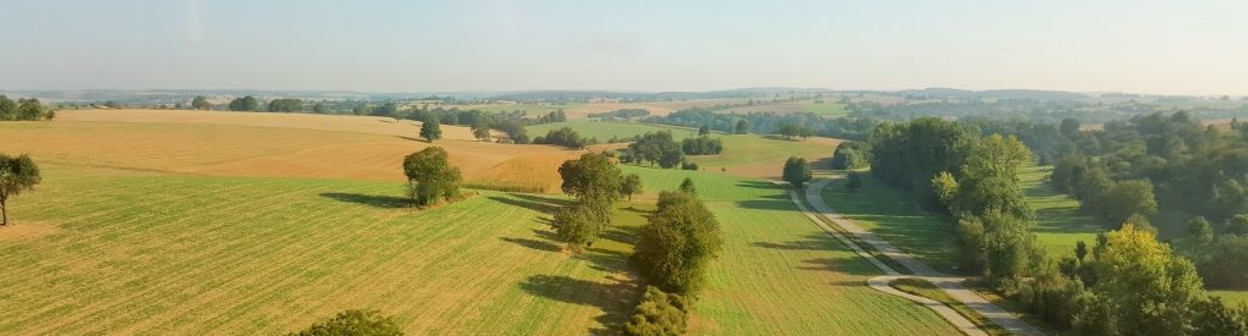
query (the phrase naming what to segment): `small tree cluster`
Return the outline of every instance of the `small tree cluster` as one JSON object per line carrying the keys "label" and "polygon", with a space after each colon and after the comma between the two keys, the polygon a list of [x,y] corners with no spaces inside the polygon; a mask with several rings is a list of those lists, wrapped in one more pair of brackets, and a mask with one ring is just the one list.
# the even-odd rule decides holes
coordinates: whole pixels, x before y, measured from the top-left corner
{"label": "small tree cluster", "polygon": [[796,137],[802,138],[803,140],[813,136],[814,134],[812,130],[805,126],[793,123],[782,123],[779,127],[777,132],[786,139],[792,139]]}
{"label": "small tree cluster", "polygon": [[14,120],[25,121],[52,120],[55,116],[55,111],[44,107],[38,99],[32,98],[24,98],[14,101],[3,95],[0,95],[0,121],[9,121]]}
{"label": "small tree cluster", "polygon": [[696,138],[687,138],[681,141],[682,152],[686,155],[713,155],[722,153],[723,149],[722,141],[717,138],[712,139],[708,136],[704,135]]}
{"label": "small tree cluster", "polygon": [[653,165],[657,163],[661,168],[675,168],[685,161],[684,153],[680,145],[674,141],[671,131],[658,131],[660,132],[647,133],[639,137],[625,149],[621,155],[621,161],[627,163],[639,163],[648,162]]}
{"label": "small tree cluster", "polygon": [[413,206],[427,206],[437,203],[439,197],[448,200],[459,195],[458,185],[461,180],[460,169],[450,166],[447,153],[442,147],[429,147],[421,151],[411,154],[405,157],[403,165],[404,172],[408,180],[408,194]]}
{"label": "small tree cluster", "polygon": [[199,110],[212,110],[212,105],[205,96],[197,96],[192,99],[191,105],[192,109]]}
{"label": "small tree cluster", "polygon": [[[228,106],[229,110],[234,111],[255,111],[260,107],[259,102],[256,97],[250,96],[246,96],[244,97],[236,98],[231,101]],[[323,112],[317,112],[320,113],[325,113]]]}
{"label": "small tree cluster", "polygon": [[850,170],[864,168],[869,166],[870,160],[869,156],[870,152],[869,144],[862,142],[841,142],[837,147],[834,152],[831,162],[831,168],[838,170]]}
{"label": "small tree cluster", "polygon": [[275,99],[270,101],[266,111],[271,112],[285,112],[289,113],[294,112],[299,112],[303,110],[303,101],[299,99],[289,98],[284,98],[282,99]]}
{"label": "small tree cluster", "polygon": [[337,314],[333,317],[317,322],[305,330],[288,334],[288,336],[399,336],[404,335],[401,327],[395,318],[381,315],[378,311],[347,310]]}
{"label": "small tree cluster", "polygon": [[538,144],[552,144],[574,149],[579,149],[591,144],[597,143],[597,139],[582,138],[578,132],[569,127],[562,127],[562,128],[551,130],[544,136],[539,136],[533,139],[533,143]]}
{"label": "small tree cluster", "polygon": [[786,160],[783,170],[782,179],[797,189],[803,188],[805,183],[810,181],[812,178],[812,174],[805,158],[797,157],[791,157]]}

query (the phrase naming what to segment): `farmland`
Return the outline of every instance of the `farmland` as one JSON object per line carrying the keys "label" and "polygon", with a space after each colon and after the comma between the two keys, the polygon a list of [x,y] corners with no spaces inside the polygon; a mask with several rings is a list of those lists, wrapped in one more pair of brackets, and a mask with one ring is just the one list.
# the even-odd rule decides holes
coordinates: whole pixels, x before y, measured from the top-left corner
{"label": "farmland", "polygon": [[[0,334],[272,334],[295,330],[343,309],[370,308],[396,317],[404,330],[412,334],[614,334],[633,309],[640,285],[627,262],[633,235],[660,190],[672,189],[689,176],[724,227],[725,250],[710,269],[709,284],[692,312],[691,333],[705,335],[833,333],[872,335],[915,334],[955,335],[957,331],[924,307],[868,289],[864,281],[880,272],[823,233],[789,203],[783,190],[765,181],[731,174],[753,160],[781,160],[790,153],[831,154],[826,140],[791,141],[752,136],[723,136],[739,151],[698,159],[725,164],[730,174],[623,166],[624,172],[640,174],[648,191],[630,203],[621,203],[606,237],[578,257],[564,252],[545,224],[552,210],[569,202],[558,196],[482,191],[465,201],[425,210],[405,208],[399,166],[401,156],[429,145],[391,132],[394,126],[374,118],[360,124],[316,121],[294,114],[295,121],[273,117],[264,124],[218,119],[178,119],[153,112],[90,113],[70,117],[107,119],[0,124],[0,133],[19,141],[0,142],[0,152],[30,153],[43,167],[44,183],[34,192],[20,196],[11,213],[17,224],[0,230],[0,254],[0,273],[11,275],[0,287],[0,304],[11,312],[0,317]],[[496,181],[499,176],[558,185],[557,164],[582,152],[542,146],[505,145],[453,139],[438,142],[470,181]]]}
{"label": "farmland", "polygon": [[489,192],[455,205],[415,212],[402,207],[400,187],[392,183],[316,179],[207,177],[57,166],[45,167],[46,184],[23,200],[14,236],[2,236],[0,271],[9,276],[0,288],[0,303],[10,311],[0,318],[0,334],[202,334],[213,333],[270,334],[301,328],[316,318],[349,308],[370,307],[398,317],[412,334],[483,334],[503,330],[516,334],[564,334],[604,328],[620,321],[631,308],[635,284],[624,267],[630,244],[605,242],[583,257],[571,258],[559,251],[539,217],[558,200]]}
{"label": "farmland", "polygon": [[639,174],[650,191],[674,189],[686,176],[693,179],[701,196],[724,227],[725,249],[710,270],[708,286],[697,305],[692,324],[693,334],[716,335],[764,335],[821,333],[851,335],[893,335],[902,334],[955,335],[959,333],[932,312],[908,301],[875,291],[866,286],[865,279],[884,274],[815,226],[790,202],[784,190],[768,182],[728,175],[627,166],[624,172]]}
{"label": "farmland", "polygon": [[[723,139],[724,153],[718,155],[688,156],[689,161],[698,163],[701,169],[713,172],[724,172],[735,175],[768,179],[778,179],[785,160],[790,156],[804,157],[819,167],[826,165],[825,160],[840,141],[836,139],[815,137],[803,141],[782,139],[777,137],[764,135],[731,135],[713,132],[712,137]],[[669,130],[677,140],[696,136],[696,130],[688,128],[634,123],[578,121],[539,125],[529,128],[532,136],[545,134],[545,130],[569,127],[577,131],[581,136],[596,138],[604,142],[612,137],[627,138],[649,132]]]}

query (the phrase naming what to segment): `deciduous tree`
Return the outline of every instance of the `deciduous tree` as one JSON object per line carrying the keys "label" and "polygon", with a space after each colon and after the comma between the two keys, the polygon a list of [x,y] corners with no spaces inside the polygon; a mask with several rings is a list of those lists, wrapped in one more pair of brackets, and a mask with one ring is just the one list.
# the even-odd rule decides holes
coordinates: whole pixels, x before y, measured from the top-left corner
{"label": "deciduous tree", "polygon": [[9,222],[7,214],[7,209],[8,201],[13,197],[18,195],[24,191],[32,189],[41,182],[41,177],[40,172],[36,164],[26,155],[11,157],[0,153],[0,215],[2,219],[0,226],[7,226]]}

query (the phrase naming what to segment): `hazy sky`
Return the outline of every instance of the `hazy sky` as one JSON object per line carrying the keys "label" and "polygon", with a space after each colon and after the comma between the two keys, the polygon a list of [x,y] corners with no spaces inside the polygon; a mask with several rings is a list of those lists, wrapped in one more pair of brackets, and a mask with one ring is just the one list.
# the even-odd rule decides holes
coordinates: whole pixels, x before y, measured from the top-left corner
{"label": "hazy sky", "polygon": [[843,89],[898,89],[941,87],[973,89],[1018,88],[1192,94],[1248,94],[1248,0],[1129,1],[902,1],[880,0],[824,1],[670,1],[618,0],[513,1],[503,0],[424,1],[268,1],[200,0],[0,1],[0,88],[7,89],[332,89],[383,91],[525,90],[529,89],[702,90],[768,86],[792,86]]}

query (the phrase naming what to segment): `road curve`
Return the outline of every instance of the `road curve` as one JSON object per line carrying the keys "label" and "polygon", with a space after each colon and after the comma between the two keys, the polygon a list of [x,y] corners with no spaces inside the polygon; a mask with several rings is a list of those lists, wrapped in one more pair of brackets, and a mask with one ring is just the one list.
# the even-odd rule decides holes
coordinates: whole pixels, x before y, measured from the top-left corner
{"label": "road curve", "polygon": [[[852,221],[833,211],[823,200],[821,191],[831,180],[822,179],[809,185],[805,191],[807,200],[816,213],[868,244],[873,248],[911,270],[915,276],[931,282],[953,297],[1012,333],[1022,335],[1043,335],[1043,332],[1027,323],[1008,311],[992,303],[963,285],[966,278],[947,275],[937,271],[917,260],[914,256],[904,252],[875,234],[856,225]],[[886,273],[891,275],[896,273],[886,269]]]}

